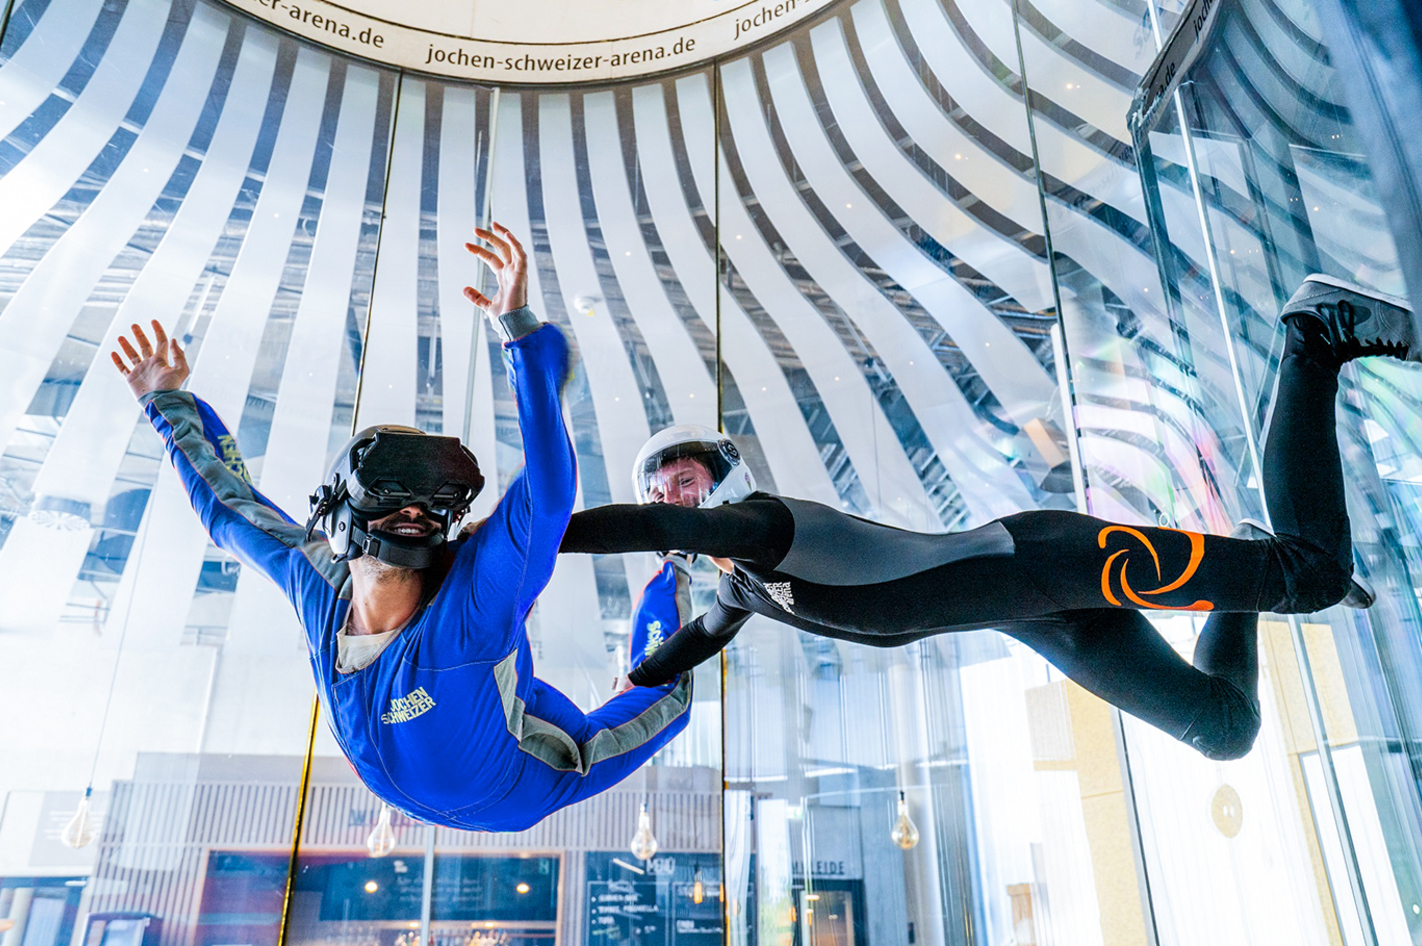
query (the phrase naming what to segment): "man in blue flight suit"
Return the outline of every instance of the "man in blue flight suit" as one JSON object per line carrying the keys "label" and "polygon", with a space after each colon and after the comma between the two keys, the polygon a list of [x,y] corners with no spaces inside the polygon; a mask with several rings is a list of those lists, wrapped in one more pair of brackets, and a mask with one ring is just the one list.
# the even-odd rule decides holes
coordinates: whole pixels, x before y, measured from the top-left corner
{"label": "man in blue flight suit", "polygon": [[[421,821],[463,829],[518,831],[625,778],[686,726],[691,702],[690,673],[657,687],[626,689],[599,709],[585,714],[560,692],[535,677],[524,619],[550,577],[576,492],[576,461],[562,415],[561,391],[571,368],[567,343],[557,327],[538,323],[526,306],[526,256],[520,242],[496,223],[493,231],[474,231],[493,248],[465,244],[497,274],[498,291],[492,299],[467,286],[463,292],[500,329],[527,462],[486,521],[448,541],[483,483],[475,458],[456,439],[393,426],[364,429],[344,448],[315,496],[308,525],[298,525],[254,488],[226,428],[207,403],[180,388],[190,373],[182,348],[153,320],[153,343],[137,324],[111,356],[159,434],[196,510],[214,543],[274,580],[295,606],[307,636],[313,670],[336,740],[364,783],[381,799]],[[634,662],[643,657],[636,634]]]}

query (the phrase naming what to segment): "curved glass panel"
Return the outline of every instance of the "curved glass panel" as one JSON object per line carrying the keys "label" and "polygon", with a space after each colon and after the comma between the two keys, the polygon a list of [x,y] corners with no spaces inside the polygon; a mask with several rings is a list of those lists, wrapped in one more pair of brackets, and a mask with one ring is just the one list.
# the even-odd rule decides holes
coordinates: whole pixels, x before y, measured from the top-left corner
{"label": "curved glass panel", "polygon": [[[1392,537],[1411,530],[1408,494],[1416,442],[1404,431],[1417,413],[1420,376],[1414,366],[1366,358],[1344,368],[1339,431],[1358,570],[1390,588],[1366,613],[1334,608],[1324,614],[1263,622],[1265,726],[1261,749],[1226,773],[1209,771],[1141,727],[1128,727],[1142,803],[1147,862],[1167,886],[1195,903],[1200,883],[1182,834],[1193,830],[1219,847],[1200,800],[1225,781],[1244,812],[1258,811],[1262,823],[1252,845],[1229,841],[1231,866],[1212,873],[1221,888],[1295,905],[1284,911],[1299,927],[1285,934],[1272,922],[1270,935],[1322,943],[1337,928],[1346,942],[1408,941],[1416,936],[1418,852],[1413,842],[1419,810],[1415,756],[1418,611],[1407,544]],[[1214,474],[1228,506],[1246,510],[1262,506],[1254,465],[1279,362],[1277,311],[1306,274],[1320,272],[1390,293],[1405,293],[1396,253],[1317,13],[1307,4],[1254,5],[1223,3],[1210,41],[1172,99],[1137,137],[1155,210],[1154,227],[1181,359],[1214,391],[1206,400],[1237,434]],[[1175,924],[1180,943],[1222,934],[1226,925],[1256,939],[1255,919],[1243,911]],[[1333,896],[1317,901],[1306,893],[1311,882],[1331,885]],[[1181,805],[1193,806],[1196,830],[1178,816]],[[1178,647],[1194,636],[1181,626]]]}

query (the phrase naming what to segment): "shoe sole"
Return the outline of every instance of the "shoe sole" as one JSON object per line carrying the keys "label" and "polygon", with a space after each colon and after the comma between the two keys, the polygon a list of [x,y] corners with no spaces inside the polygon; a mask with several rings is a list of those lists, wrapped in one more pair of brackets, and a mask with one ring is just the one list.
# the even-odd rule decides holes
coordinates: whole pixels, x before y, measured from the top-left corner
{"label": "shoe sole", "polygon": [[[1282,309],[1281,319],[1286,321],[1293,315],[1305,315],[1323,322],[1328,328],[1329,338],[1334,336],[1336,329],[1317,307],[1321,304],[1335,305],[1340,301],[1335,294],[1343,293],[1357,297],[1371,304],[1373,314],[1360,330],[1354,330],[1355,344],[1363,348],[1383,341],[1384,336],[1397,332],[1397,337],[1388,344],[1401,345],[1406,351],[1339,352],[1339,357],[1345,361],[1358,357],[1393,357],[1405,362],[1422,363],[1422,321],[1408,300],[1325,274],[1310,274]],[[1318,289],[1331,290],[1319,294]]]}
{"label": "shoe sole", "polygon": [[1368,298],[1373,299],[1412,313],[1412,306],[1409,300],[1373,289],[1335,277],[1324,274],[1311,274],[1305,278],[1304,282],[1325,285],[1335,289],[1346,291]]}

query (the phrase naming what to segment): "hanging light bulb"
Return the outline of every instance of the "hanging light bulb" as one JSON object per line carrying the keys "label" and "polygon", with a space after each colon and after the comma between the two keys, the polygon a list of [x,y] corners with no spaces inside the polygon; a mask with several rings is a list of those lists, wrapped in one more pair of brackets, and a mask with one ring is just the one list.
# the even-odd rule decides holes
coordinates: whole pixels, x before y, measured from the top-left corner
{"label": "hanging light bulb", "polygon": [[652,832],[650,818],[646,804],[642,803],[638,818],[637,828],[630,844],[631,853],[640,860],[648,860],[655,855],[659,847],[658,842]]}
{"label": "hanging light bulb", "polygon": [[396,838],[391,825],[391,809],[388,804],[382,803],[381,810],[375,827],[366,839],[366,846],[370,857],[375,858],[383,857],[391,853],[396,845]]}
{"label": "hanging light bulb", "polygon": [[691,898],[694,904],[700,904],[704,901],[705,889],[700,868],[695,869],[691,893]]}
{"label": "hanging light bulb", "polygon": [[60,840],[65,845],[74,849],[80,849],[92,843],[95,837],[95,833],[90,812],[90,799],[92,792],[92,786],[86,788],[85,794],[74,815],[63,830]]}
{"label": "hanging light bulb", "polygon": [[891,841],[904,850],[908,850],[916,846],[920,838],[919,831],[909,815],[904,791],[900,791],[898,795],[897,810],[897,816],[890,834]]}

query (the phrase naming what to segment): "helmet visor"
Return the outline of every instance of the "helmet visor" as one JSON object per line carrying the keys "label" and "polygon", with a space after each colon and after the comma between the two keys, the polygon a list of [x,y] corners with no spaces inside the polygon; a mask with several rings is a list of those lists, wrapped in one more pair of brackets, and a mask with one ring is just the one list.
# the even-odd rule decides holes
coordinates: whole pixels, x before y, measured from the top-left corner
{"label": "helmet visor", "polygon": [[636,482],[639,502],[664,502],[691,508],[698,506],[719,486],[734,465],[717,442],[691,441],[672,445],[647,457],[639,469]]}

